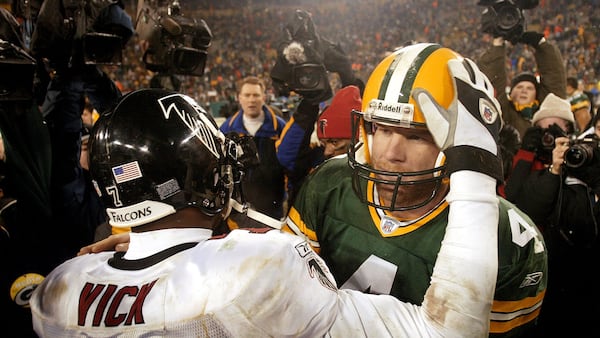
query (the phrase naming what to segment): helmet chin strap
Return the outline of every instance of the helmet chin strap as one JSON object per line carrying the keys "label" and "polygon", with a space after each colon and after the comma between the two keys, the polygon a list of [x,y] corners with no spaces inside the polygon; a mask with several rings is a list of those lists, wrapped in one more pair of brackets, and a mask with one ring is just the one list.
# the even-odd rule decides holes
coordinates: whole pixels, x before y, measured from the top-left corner
{"label": "helmet chin strap", "polygon": [[232,208],[240,213],[244,214],[248,217],[254,220],[273,228],[278,229],[282,229],[283,222],[266,215],[250,208],[248,208],[247,204],[241,204],[236,200],[232,198],[229,203],[230,208]]}

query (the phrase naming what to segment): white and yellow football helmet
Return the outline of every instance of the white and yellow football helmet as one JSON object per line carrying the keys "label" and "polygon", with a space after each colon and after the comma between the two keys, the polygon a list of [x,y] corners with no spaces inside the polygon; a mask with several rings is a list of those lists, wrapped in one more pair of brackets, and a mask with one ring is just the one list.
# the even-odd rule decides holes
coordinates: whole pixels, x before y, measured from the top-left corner
{"label": "white and yellow football helmet", "polygon": [[[452,59],[463,59],[460,55],[449,49],[433,43],[422,43],[411,45],[398,49],[383,59],[372,72],[364,90],[361,112],[353,111],[353,135],[359,130],[359,136],[353,138],[349,153],[349,165],[354,169],[353,180],[354,190],[365,203],[386,210],[409,210],[421,207],[433,200],[443,183],[447,179],[444,154],[440,152],[435,166],[427,170],[411,172],[392,172],[374,169],[370,162],[371,142],[375,124],[382,124],[407,128],[427,128],[424,115],[417,106],[411,94],[414,88],[425,88],[441,106],[448,109],[455,96],[453,80],[448,68],[448,61]],[[399,185],[429,184],[433,186],[431,196],[425,200],[417,201],[410,205],[395,205]],[[389,205],[384,205],[366,198],[367,194],[359,182],[362,178],[375,183],[395,185],[395,192]],[[375,176],[392,177],[394,179],[382,179]]]}

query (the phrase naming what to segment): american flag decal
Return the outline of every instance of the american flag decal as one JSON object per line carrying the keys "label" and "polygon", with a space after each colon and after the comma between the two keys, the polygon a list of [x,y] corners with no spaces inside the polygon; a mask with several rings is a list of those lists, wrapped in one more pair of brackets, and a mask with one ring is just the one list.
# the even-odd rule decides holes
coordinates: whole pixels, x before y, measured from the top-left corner
{"label": "american flag decal", "polygon": [[112,168],[113,174],[117,183],[121,183],[143,177],[138,163],[138,161],[132,162],[117,166]]}

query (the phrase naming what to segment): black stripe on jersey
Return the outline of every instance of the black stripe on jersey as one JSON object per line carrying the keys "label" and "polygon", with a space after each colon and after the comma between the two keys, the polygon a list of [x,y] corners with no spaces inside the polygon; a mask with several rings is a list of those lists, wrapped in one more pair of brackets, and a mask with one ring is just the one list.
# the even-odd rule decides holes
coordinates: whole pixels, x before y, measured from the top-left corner
{"label": "black stripe on jersey", "polygon": [[127,270],[131,271],[144,269],[157,263],[180,252],[196,246],[199,242],[192,242],[188,243],[184,243],[168,248],[153,255],[143,258],[135,260],[130,260],[122,259],[126,252],[116,252],[113,257],[108,260],[108,263],[111,267],[122,270]]}

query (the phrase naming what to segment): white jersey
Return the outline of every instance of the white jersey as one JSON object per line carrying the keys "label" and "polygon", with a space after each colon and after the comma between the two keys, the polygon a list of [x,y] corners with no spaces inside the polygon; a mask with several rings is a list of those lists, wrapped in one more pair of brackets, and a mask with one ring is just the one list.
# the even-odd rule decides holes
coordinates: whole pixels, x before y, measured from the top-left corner
{"label": "white jersey", "polygon": [[[260,229],[235,230],[223,237],[210,239],[210,231],[203,229],[171,229],[132,234],[128,253],[107,252],[76,257],[55,268],[33,293],[30,301],[35,331],[42,337],[131,337],[135,336],[224,337],[350,337],[369,336],[373,337],[486,336],[496,273],[497,202],[482,193],[486,201],[474,203],[478,196],[456,194],[449,197],[459,211],[462,197],[471,201],[462,203],[472,211],[483,212],[490,220],[466,222],[457,227],[449,223],[446,239],[435,266],[431,284],[422,306],[403,303],[391,296],[366,294],[351,290],[338,290],[333,277],[324,262],[302,238],[276,230],[264,231]],[[491,179],[487,183],[495,192],[495,182]],[[469,189],[481,182],[471,180]]]}

